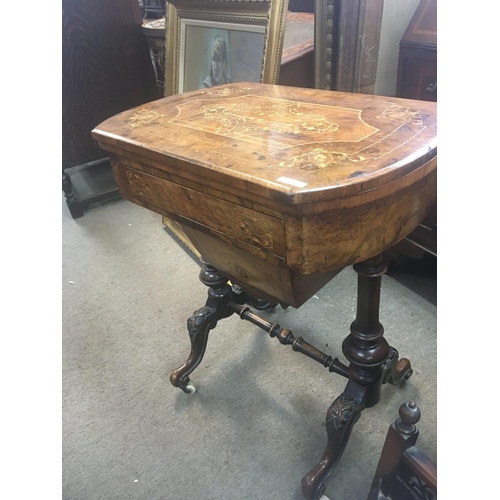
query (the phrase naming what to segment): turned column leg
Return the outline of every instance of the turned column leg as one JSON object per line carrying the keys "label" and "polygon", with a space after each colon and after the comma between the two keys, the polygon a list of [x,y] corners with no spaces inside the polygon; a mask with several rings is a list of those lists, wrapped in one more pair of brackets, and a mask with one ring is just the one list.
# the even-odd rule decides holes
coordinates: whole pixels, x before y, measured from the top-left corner
{"label": "turned column leg", "polygon": [[191,352],[186,362],[179,368],[172,372],[170,379],[171,383],[185,392],[190,393],[194,392],[194,387],[190,382],[189,376],[201,362],[205,353],[209,333],[216,325],[218,320],[228,317],[233,313],[227,306],[232,296],[230,287],[228,284],[228,278],[223,275],[215,268],[204,262],[203,268],[200,272],[200,279],[205,285],[209,287],[207,300],[205,306],[194,312],[187,322],[188,331],[191,343]]}
{"label": "turned column leg", "polygon": [[327,445],[320,462],[302,479],[302,489],[304,497],[308,500],[319,500],[325,489],[324,483],[339,461],[344,451],[354,425],[359,420],[362,410],[373,406],[379,401],[382,383],[387,382],[394,383],[406,378],[411,369],[408,360],[403,360],[407,371],[398,368],[397,351],[391,348],[383,337],[384,330],[379,321],[379,313],[381,282],[381,276],[385,273],[386,267],[383,263],[381,255],[353,266],[358,275],[357,315],[351,326],[351,333],[343,342],[343,352],[349,362],[349,381],[344,391],[333,403],[327,413]]}

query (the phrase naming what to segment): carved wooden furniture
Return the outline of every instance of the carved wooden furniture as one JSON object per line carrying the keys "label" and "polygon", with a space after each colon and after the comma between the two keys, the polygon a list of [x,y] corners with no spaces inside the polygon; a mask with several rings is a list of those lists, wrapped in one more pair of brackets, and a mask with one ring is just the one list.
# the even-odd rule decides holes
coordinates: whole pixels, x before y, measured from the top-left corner
{"label": "carved wooden furniture", "polygon": [[165,80],[165,16],[155,19],[145,19],[145,20],[142,26],[142,31],[146,37],[148,43],[151,60],[153,67],[157,84],[159,97],[163,97],[165,94],[164,88]]}
{"label": "carved wooden furniture", "polygon": [[400,43],[400,53],[399,58],[397,88],[396,95],[400,97],[433,101],[437,101],[437,0],[421,0],[409,25]]}
{"label": "carved wooden furniture", "polygon": [[91,131],[101,121],[121,111],[158,98],[146,42],[141,32],[141,15],[137,0],[62,0],[62,153],[63,187],[69,209],[73,218],[81,217],[88,206],[93,203],[119,196],[107,155],[92,138]]}
{"label": "carved wooden furniture", "polygon": [[420,420],[421,412],[415,402],[411,401],[402,405],[399,410],[399,417],[389,428],[376,472],[367,500],[437,500],[437,466],[415,445],[419,434],[415,424]]}
{"label": "carved wooden furniture", "polygon": [[[417,227],[436,198],[436,104],[367,95],[249,83],[238,83],[172,96],[127,111],[100,124],[92,134],[109,153],[122,197],[179,222],[203,259],[200,279],[208,288],[208,302],[187,321],[192,349],[186,363],[171,374],[171,383],[186,392],[193,391],[189,376],[203,358],[210,330],[222,319],[236,313],[260,327],[283,343],[348,379],[345,391],[335,400],[327,413],[328,442],[322,460],[302,479],[304,498],[318,500],[324,491],[324,483],[341,456],[361,411],[378,403],[383,383],[399,384],[411,375],[410,363],[385,341],[379,318],[380,283],[385,269],[381,254]],[[254,313],[245,303],[263,311],[277,303],[298,308],[343,268],[352,264],[359,275],[357,316],[342,346],[348,365],[308,344],[304,339]]]}

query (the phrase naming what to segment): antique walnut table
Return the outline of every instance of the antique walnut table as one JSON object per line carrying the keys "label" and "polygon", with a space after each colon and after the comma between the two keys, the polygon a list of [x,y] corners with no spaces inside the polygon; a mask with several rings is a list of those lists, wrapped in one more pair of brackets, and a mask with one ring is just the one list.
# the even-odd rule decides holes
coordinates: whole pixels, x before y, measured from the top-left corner
{"label": "antique walnut table", "polygon": [[[382,383],[398,384],[411,376],[411,363],[386,342],[379,319],[381,277],[385,271],[382,252],[397,243],[418,226],[436,199],[436,104],[431,102],[251,83],[238,83],[167,97],[127,111],[102,122],[93,132],[101,147],[109,152],[119,190],[123,198],[178,221],[202,257],[201,281],[208,287],[207,303],[187,320],[192,349],[186,363],[171,374],[171,383],[187,393],[195,391],[188,377],[203,359],[209,333],[219,321],[236,313],[268,332],[270,336],[317,361],[348,380],[346,387],[327,411],[327,446],[319,462],[301,481],[305,499],[316,500],[323,496],[324,484],[343,453],[353,427],[363,410],[379,402]],[[249,308],[267,310],[277,305],[299,307],[346,266],[352,265],[358,274],[357,315],[341,348],[348,365],[327,355],[280,325],[270,323]]]}

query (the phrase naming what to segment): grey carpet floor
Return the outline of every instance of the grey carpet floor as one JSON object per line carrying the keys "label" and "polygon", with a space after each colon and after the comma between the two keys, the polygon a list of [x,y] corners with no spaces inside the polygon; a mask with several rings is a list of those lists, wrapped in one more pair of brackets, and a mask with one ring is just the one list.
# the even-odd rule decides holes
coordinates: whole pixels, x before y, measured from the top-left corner
{"label": "grey carpet floor", "polygon": [[[185,361],[190,350],[185,320],[206,301],[206,289],[198,280],[199,266],[164,229],[160,216],[123,200],[91,208],[84,217],[73,221],[63,200],[62,214],[63,262],[63,393],[63,500],[195,500],[239,499],[244,500],[301,500],[300,479],[319,461],[326,443],[325,417],[328,407],[345,386],[345,378],[329,373],[322,366],[280,344],[258,328],[234,316],[224,320],[212,331],[204,360],[191,377],[198,390],[190,396],[169,385],[169,373]],[[436,462],[436,275],[406,272],[383,277],[380,319],[388,342],[413,361],[414,376],[400,387],[384,385],[380,404],[362,413],[339,465],[327,482],[326,493],[331,500],[356,500],[366,498],[388,428],[397,416],[400,404],[414,399],[422,410],[418,446]],[[340,346],[354,317],[356,301],[356,273],[348,267],[298,310],[291,308],[264,314],[344,362]]]}

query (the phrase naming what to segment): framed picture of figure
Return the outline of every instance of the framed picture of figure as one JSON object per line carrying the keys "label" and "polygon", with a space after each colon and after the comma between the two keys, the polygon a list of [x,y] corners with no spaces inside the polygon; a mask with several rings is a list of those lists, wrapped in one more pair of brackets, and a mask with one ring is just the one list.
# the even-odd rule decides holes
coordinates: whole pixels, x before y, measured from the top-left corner
{"label": "framed picture of figure", "polygon": [[288,0],[174,0],[167,4],[166,50],[165,73],[165,96],[186,92],[233,82],[249,82],[278,83],[288,6]]}

